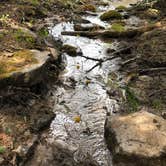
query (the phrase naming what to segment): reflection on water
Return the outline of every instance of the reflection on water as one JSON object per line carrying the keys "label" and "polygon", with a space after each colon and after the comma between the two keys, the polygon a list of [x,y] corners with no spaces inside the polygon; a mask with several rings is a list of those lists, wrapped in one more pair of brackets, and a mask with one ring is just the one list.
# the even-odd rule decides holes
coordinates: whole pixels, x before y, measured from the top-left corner
{"label": "reflection on water", "polygon": [[[51,130],[50,135],[54,142],[59,140],[63,141],[71,147],[75,148],[74,157],[75,161],[84,161],[89,155],[94,160],[101,166],[111,166],[111,157],[109,152],[105,144],[104,139],[104,125],[107,113],[117,109],[118,107],[116,100],[110,99],[106,92],[106,86],[108,74],[112,71],[116,71],[118,68],[118,60],[109,61],[105,62],[102,66],[98,66],[89,72],[86,72],[90,69],[98,62],[91,60],[79,56],[75,57],[71,57],[64,53],[63,56],[66,63],[66,67],[65,72],[61,74],[60,78],[63,84],[54,92],[55,100],[55,105],[54,110],[56,114],[56,118],[54,120],[51,125]],[[51,31],[56,40],[61,40],[63,44],[68,44],[76,47],[80,49],[84,56],[95,58],[104,58],[108,56],[106,53],[107,48],[112,48],[116,49],[117,41],[109,44],[97,39],[91,39],[83,37],[77,36],[65,36],[61,35],[61,31],[74,31],[73,24],[71,23],[60,23],[54,27]],[[99,20],[99,16],[101,13],[97,16],[89,16],[85,18],[93,23],[94,23],[104,27],[108,27],[108,24]],[[75,121],[75,117],[79,117],[79,121]],[[100,11],[103,12],[103,8],[100,8]]]}
{"label": "reflection on water", "polygon": [[[98,62],[81,57],[71,57],[65,54],[64,55],[66,63],[66,72],[61,75],[64,85],[58,89],[55,93],[55,111],[57,115],[53,122],[51,126],[52,132],[52,136],[56,139],[60,139],[66,142],[71,146],[77,147],[75,154],[75,161],[80,161],[81,160],[80,156],[84,156],[89,155],[93,157],[99,164],[105,166],[110,165],[110,155],[108,151],[104,142],[104,125],[107,112],[110,112],[117,107],[116,101],[112,100],[107,96],[105,84],[107,81],[107,77],[109,72],[117,69],[116,60],[110,62],[104,63],[101,67],[99,66],[95,68],[90,72],[87,73],[88,70],[94,66]],[[61,40],[64,44],[69,44],[79,48],[85,56],[89,57],[98,58],[102,58],[106,57],[106,49],[114,46],[113,45],[104,43],[99,40],[90,39],[82,37],[66,36],[61,36],[61,31],[68,30],[73,31],[73,25],[69,23],[61,23],[54,27],[52,31],[54,37]],[[75,123],[74,118],[79,115],[81,119],[80,123]],[[72,84],[76,85],[73,88]]]}

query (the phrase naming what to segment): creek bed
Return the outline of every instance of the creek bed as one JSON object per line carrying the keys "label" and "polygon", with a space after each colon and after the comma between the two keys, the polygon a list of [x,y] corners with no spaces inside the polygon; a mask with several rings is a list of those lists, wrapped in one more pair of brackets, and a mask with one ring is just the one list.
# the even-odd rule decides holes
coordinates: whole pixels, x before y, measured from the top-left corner
{"label": "creek bed", "polygon": [[[98,66],[89,72],[88,72],[97,62],[80,56],[72,57],[65,53],[62,55],[66,65],[64,72],[60,74],[60,79],[63,84],[57,88],[54,92],[55,103],[54,112],[56,113],[56,117],[53,121],[50,128],[50,140],[55,141],[53,142],[59,141],[71,148],[72,146],[73,152],[74,160],[79,163],[85,160],[90,157],[93,160],[100,166],[111,166],[111,156],[109,152],[105,143],[104,136],[104,126],[107,114],[107,113],[111,113],[118,109],[118,104],[116,100],[110,99],[106,91],[107,87],[108,76],[110,72],[116,72],[118,68],[119,59],[115,59],[111,61],[104,62],[102,66]],[[52,34],[56,40],[60,40],[64,44],[72,45],[82,51],[83,55],[87,57],[102,59],[108,57],[106,49],[110,48],[115,50],[119,44],[115,39],[110,43],[106,43],[101,40],[97,39],[91,39],[83,37],[77,36],[67,36],[61,35],[61,31],[74,31],[74,27],[73,23],[62,22],[55,26],[51,31]],[[108,24],[99,20],[99,15],[103,12],[103,8],[99,8],[100,10],[97,16],[84,16],[83,18],[91,22],[99,25],[104,27],[108,27]]]}

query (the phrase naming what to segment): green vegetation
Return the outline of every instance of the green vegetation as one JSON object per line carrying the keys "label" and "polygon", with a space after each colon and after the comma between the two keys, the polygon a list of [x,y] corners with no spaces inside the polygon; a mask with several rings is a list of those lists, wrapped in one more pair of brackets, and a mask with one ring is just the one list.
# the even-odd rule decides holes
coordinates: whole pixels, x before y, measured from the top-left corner
{"label": "green vegetation", "polygon": [[112,30],[119,32],[125,31],[125,27],[121,24],[117,23],[113,23],[111,27]]}
{"label": "green vegetation", "polygon": [[121,6],[116,7],[115,10],[120,11],[118,12],[125,11],[127,8],[125,6],[119,5]]}
{"label": "green vegetation", "polygon": [[21,42],[25,42],[26,41],[28,43],[32,43],[32,45],[35,41],[35,39],[31,36],[33,35],[31,35],[27,32],[22,31],[24,30],[19,29],[14,32],[14,37],[17,41]]}
{"label": "green vegetation", "polygon": [[117,11],[115,10],[112,10],[108,11],[104,13],[100,16],[100,19],[104,21],[106,20],[113,19],[122,19],[122,15]]}
{"label": "green vegetation", "polygon": [[0,154],[1,154],[5,153],[6,149],[4,146],[0,146]]}
{"label": "green vegetation", "polygon": [[139,100],[137,98],[132,90],[128,87],[125,88],[126,96],[128,110],[131,112],[133,112],[137,111],[140,104]]}
{"label": "green vegetation", "polygon": [[49,34],[49,32],[47,28],[44,27],[42,28],[38,31],[38,35],[43,38],[48,36]]}
{"label": "green vegetation", "polygon": [[161,110],[163,108],[163,104],[161,99],[156,99],[152,101],[152,106],[154,109]]}

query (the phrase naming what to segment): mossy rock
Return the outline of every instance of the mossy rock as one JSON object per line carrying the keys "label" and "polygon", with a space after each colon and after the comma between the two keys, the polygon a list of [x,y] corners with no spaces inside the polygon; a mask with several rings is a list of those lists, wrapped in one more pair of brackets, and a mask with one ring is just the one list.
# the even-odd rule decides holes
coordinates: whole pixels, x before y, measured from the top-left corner
{"label": "mossy rock", "polygon": [[27,85],[33,85],[39,82],[43,79],[44,74],[46,71],[46,66],[49,62],[50,58],[49,56],[50,52],[46,51],[40,52],[42,51],[34,50],[22,50],[14,53],[9,56],[0,56],[1,60],[0,58],[0,88],[3,87],[10,85],[20,85],[18,86]]}
{"label": "mossy rock", "polygon": [[65,52],[69,55],[74,57],[77,56],[77,48],[73,46],[66,44],[64,46],[63,44],[62,50]]}
{"label": "mossy rock", "polygon": [[118,11],[114,10],[110,10],[104,13],[100,16],[100,19],[104,21],[106,20],[113,19],[122,19],[122,16]]}
{"label": "mossy rock", "polygon": [[117,7],[114,9],[120,12],[122,12],[126,10],[127,8],[125,6],[121,5]]}
{"label": "mossy rock", "polygon": [[117,23],[113,23],[111,27],[111,30],[118,32],[122,32],[126,30],[125,29],[124,25]]}
{"label": "mossy rock", "polygon": [[3,58],[1,59],[0,70],[0,78],[5,77],[6,77],[11,74],[10,73],[21,70],[23,66],[27,65],[28,64],[32,64],[37,63],[37,60],[33,57],[33,53],[31,51],[27,50],[23,50],[21,51],[15,52],[12,56],[7,58]]}

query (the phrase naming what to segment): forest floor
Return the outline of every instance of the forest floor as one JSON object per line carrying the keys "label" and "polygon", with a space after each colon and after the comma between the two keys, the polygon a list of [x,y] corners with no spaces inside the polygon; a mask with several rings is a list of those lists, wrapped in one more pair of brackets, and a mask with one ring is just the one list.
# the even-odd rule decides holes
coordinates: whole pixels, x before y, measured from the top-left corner
{"label": "forest floor", "polygon": [[[0,3],[0,81],[4,79],[11,72],[19,71],[25,66],[30,63],[37,63],[33,60],[33,56],[28,57],[23,54],[29,50],[48,51],[53,57],[59,55],[61,48],[59,44],[55,43],[49,33],[48,28],[62,21],[70,21],[81,22],[81,16],[87,12],[96,12],[96,6],[105,3],[100,1],[81,0],[76,3],[72,0],[60,0],[56,1],[52,0],[2,0]],[[146,20],[146,24],[155,24],[160,25],[154,29],[132,38],[125,38],[125,43],[131,49],[123,53],[123,62],[120,71],[123,73],[125,82],[126,98],[121,107],[121,113],[129,113],[140,110],[142,107],[146,107],[149,111],[166,118],[166,62],[166,27],[165,10],[158,5],[154,4],[153,6],[145,5],[134,6],[128,10],[129,15],[135,15],[140,18]],[[49,93],[49,84],[47,87],[46,82],[41,82],[31,86],[26,86],[23,88],[12,86],[11,82],[8,86],[5,81],[5,84],[1,84],[0,97],[0,165],[17,165],[25,162],[32,153],[39,139],[41,131],[50,124],[55,115],[52,111],[53,103]],[[57,57],[50,62],[55,65],[51,70],[56,71],[56,77],[61,69],[59,58]],[[115,94],[117,98],[124,98],[121,93],[107,92],[111,95]],[[14,61],[16,53],[18,60]]]}

